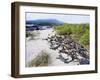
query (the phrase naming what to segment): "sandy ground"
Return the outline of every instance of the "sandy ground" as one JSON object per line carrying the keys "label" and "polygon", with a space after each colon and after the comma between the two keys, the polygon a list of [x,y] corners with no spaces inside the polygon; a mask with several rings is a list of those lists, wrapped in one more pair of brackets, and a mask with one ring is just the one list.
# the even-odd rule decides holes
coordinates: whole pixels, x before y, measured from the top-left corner
{"label": "sandy ground", "polygon": [[79,63],[77,62],[71,62],[67,64],[62,61],[59,59],[57,59],[59,55],[58,51],[56,50],[54,50],[50,49],[50,48],[49,44],[47,40],[43,40],[45,39],[49,36],[47,35],[51,36],[49,34],[53,35],[56,33],[52,30],[54,29],[45,29],[47,30],[43,30],[37,31],[41,34],[39,36],[35,37],[35,40],[32,40],[28,37],[26,40],[26,64],[37,56],[42,50],[46,50],[48,53],[50,57],[49,67],[50,66],[55,66],[70,65],[76,65]]}

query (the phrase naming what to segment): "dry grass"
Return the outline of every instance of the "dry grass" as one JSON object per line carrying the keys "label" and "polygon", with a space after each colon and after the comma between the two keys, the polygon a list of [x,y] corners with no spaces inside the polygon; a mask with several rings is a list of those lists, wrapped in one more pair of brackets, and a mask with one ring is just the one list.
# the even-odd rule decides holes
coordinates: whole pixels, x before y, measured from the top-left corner
{"label": "dry grass", "polygon": [[48,65],[49,57],[48,53],[45,51],[41,51],[41,53],[34,59],[29,62],[27,67],[34,67],[43,66],[47,66]]}

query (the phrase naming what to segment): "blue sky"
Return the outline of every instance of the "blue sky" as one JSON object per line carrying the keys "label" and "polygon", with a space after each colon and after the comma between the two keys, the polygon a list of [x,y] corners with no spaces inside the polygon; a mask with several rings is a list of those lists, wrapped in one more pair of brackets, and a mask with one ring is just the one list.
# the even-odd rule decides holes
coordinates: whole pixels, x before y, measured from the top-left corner
{"label": "blue sky", "polygon": [[90,21],[90,16],[88,15],[81,15],[69,14],[63,15],[65,14],[54,14],[40,13],[26,13],[26,20],[31,20],[44,19],[56,19],[63,22],[68,23],[89,23]]}

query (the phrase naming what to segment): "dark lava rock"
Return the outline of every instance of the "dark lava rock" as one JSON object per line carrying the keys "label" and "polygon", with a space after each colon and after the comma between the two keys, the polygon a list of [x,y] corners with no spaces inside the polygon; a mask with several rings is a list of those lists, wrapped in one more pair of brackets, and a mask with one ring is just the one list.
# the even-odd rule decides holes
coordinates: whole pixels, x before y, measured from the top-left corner
{"label": "dark lava rock", "polygon": [[79,62],[81,64],[89,64],[89,60],[87,59],[80,59]]}

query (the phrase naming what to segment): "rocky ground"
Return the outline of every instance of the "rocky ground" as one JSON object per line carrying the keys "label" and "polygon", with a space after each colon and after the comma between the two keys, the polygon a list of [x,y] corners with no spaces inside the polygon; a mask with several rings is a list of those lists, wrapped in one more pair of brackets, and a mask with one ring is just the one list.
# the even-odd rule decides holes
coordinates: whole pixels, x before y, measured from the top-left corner
{"label": "rocky ground", "polygon": [[54,34],[56,35],[51,36],[46,39],[50,44],[50,49],[54,50],[58,50],[59,52],[59,57],[56,59],[59,59],[65,63],[69,63],[75,60],[79,62],[79,64],[89,64],[89,51],[81,45],[73,40],[69,35],[58,35]]}
{"label": "rocky ground", "polygon": [[67,35],[65,36],[62,35],[62,36],[56,34],[56,33],[52,28],[50,29],[49,29],[37,31],[39,34],[39,35],[33,38],[34,37],[27,37],[26,40],[26,47],[25,60],[26,62],[24,63],[29,64],[27,63],[31,61],[31,60],[36,58],[36,55],[37,57],[40,53],[40,52],[44,50],[47,51],[50,58],[50,60],[48,66],[58,66],[75,65],[88,64],[90,63],[89,59],[90,61],[89,56],[89,51],[84,47],[78,43],[74,41],[71,37]]}

